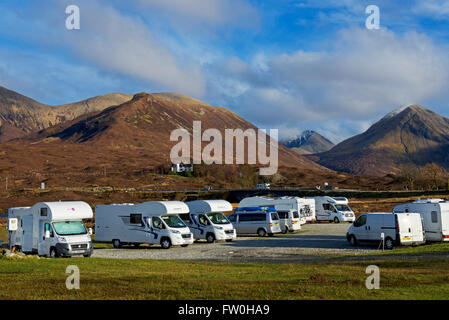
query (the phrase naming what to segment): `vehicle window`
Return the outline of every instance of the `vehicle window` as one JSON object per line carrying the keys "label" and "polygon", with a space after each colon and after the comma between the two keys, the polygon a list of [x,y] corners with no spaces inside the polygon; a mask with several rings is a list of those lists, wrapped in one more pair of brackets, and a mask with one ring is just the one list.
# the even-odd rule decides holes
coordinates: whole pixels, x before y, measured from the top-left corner
{"label": "vehicle window", "polygon": [[[279,220],[279,216],[278,213],[274,212],[272,213],[271,214],[271,219],[274,220]],[[287,212],[287,216],[288,218],[288,214]]]}
{"label": "vehicle window", "polygon": [[204,214],[200,214],[202,215],[199,215],[199,220],[200,224],[204,225],[208,225],[209,223],[209,222],[205,215]]}
{"label": "vehicle window", "polygon": [[278,211],[278,215],[280,219],[288,219],[288,212],[282,211]]}
{"label": "vehicle window", "polygon": [[326,203],[325,203],[322,205],[324,210],[330,210],[330,204]]}
{"label": "vehicle window", "polygon": [[186,227],[186,226],[182,220],[176,215],[163,215],[165,216],[161,216],[161,218],[165,223],[165,224],[171,228],[182,228]]}
{"label": "vehicle window", "polygon": [[436,211],[432,211],[431,214],[431,219],[432,223],[438,223],[438,215]]}
{"label": "vehicle window", "polygon": [[299,215],[297,211],[294,211],[293,214],[294,219],[295,218],[299,218]]}
{"label": "vehicle window", "polygon": [[338,211],[351,211],[350,207],[348,205],[338,204],[337,203],[336,207]]}
{"label": "vehicle window", "polygon": [[153,227],[160,229],[163,229],[163,224],[161,219],[157,217],[155,217],[152,219],[152,223]]}
{"label": "vehicle window", "polygon": [[46,208],[41,208],[40,211],[40,215],[43,216],[47,216],[48,212],[48,209]]}
{"label": "vehicle window", "polygon": [[227,218],[232,222],[236,222],[237,215],[231,215]]}
{"label": "vehicle window", "polygon": [[179,216],[183,221],[187,222],[192,223],[192,221],[190,215],[191,214],[180,214]]}
{"label": "vehicle window", "polygon": [[330,205],[330,210],[335,213],[337,212],[337,209],[332,205]]}
{"label": "vehicle window", "polygon": [[130,224],[137,224],[142,225],[142,214],[130,214]]}
{"label": "vehicle window", "polygon": [[62,222],[53,222],[53,227],[55,231],[57,234],[62,236],[67,235],[79,235],[88,233],[84,225],[81,221],[64,221]]}
{"label": "vehicle window", "polygon": [[359,227],[365,225],[366,223],[367,218],[366,215],[364,215],[360,216],[354,223],[354,226],[357,227]]}
{"label": "vehicle window", "polygon": [[229,222],[228,220],[222,212],[210,212],[212,213],[207,213],[207,216],[212,223],[215,224],[228,224]]}
{"label": "vehicle window", "polygon": [[266,221],[266,214],[264,213],[259,213],[251,214],[249,213],[239,214],[239,222],[247,222],[262,221]]}

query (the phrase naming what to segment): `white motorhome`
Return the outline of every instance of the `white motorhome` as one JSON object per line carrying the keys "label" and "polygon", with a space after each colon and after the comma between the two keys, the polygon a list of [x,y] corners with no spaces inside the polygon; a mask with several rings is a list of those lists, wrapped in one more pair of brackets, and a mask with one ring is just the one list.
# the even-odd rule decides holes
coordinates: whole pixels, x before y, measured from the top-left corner
{"label": "white motorhome", "polygon": [[323,196],[321,197],[314,197],[315,202],[316,218],[317,221],[326,221],[338,223],[343,222],[355,222],[355,214],[351,209],[348,204],[348,199],[344,197],[335,197]]}
{"label": "white motorhome", "polygon": [[287,233],[288,231],[293,232],[301,229],[301,224],[306,223],[305,210],[307,207],[307,212],[312,217],[313,207],[309,205],[314,201],[304,199],[297,197],[289,197],[275,198],[257,196],[253,197],[248,197],[240,201],[239,207],[259,207],[271,206],[275,208],[279,215],[282,232]]}
{"label": "white motorhome", "polygon": [[95,213],[95,240],[103,242],[112,242],[114,247],[118,248],[125,244],[132,244],[137,246],[143,243],[151,244],[159,244],[165,249],[169,249],[171,246],[178,245],[185,247],[193,243],[193,237],[191,231],[180,218],[178,214],[184,214],[189,212],[188,206],[184,203],[179,201],[152,201],[138,204],[122,204],[100,205],[96,206]]}
{"label": "white motorhome", "polygon": [[91,238],[91,230],[88,231],[83,223],[82,219],[90,219],[94,216],[91,208],[86,202],[40,202],[31,207],[10,208],[8,211],[8,226],[9,234],[8,236],[9,246],[11,250],[15,247],[26,253],[37,253],[38,255],[54,257],[82,255],[88,258],[93,252],[93,248]]}
{"label": "white motorhome", "polygon": [[426,241],[432,242],[449,241],[449,201],[441,199],[420,199],[413,202],[395,206],[392,212],[416,212],[420,214],[423,220],[424,228],[426,235]]}
{"label": "white motorhome", "polygon": [[418,213],[369,213],[360,215],[354,223],[349,227],[347,234],[347,239],[354,247],[360,242],[369,242],[380,243],[383,235],[385,248],[391,249],[396,245],[415,245],[425,243],[425,234],[422,222],[421,217]]}
{"label": "white motorhome", "polygon": [[232,205],[228,201],[222,200],[195,200],[197,201],[185,202],[189,208],[190,213],[180,215],[181,218],[191,230],[195,239],[199,240],[202,239],[206,239],[208,243],[224,240],[230,242],[236,238],[236,231],[231,223],[224,214],[224,212],[231,212],[233,209]]}

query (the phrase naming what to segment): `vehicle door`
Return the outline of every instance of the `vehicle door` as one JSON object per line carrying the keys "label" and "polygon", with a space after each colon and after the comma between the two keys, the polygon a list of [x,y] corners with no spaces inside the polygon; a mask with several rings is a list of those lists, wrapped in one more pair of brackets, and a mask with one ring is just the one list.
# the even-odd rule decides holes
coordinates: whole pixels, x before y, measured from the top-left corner
{"label": "vehicle door", "polygon": [[160,239],[165,235],[165,227],[161,218],[157,217],[152,217],[151,220],[150,234],[151,234],[149,243],[154,244],[158,244],[160,243]]}
{"label": "vehicle door", "polygon": [[322,206],[322,210],[320,210],[320,220],[332,220],[331,213],[331,204],[327,203],[323,203]]}
{"label": "vehicle door", "polygon": [[207,234],[208,230],[211,226],[211,224],[205,214],[199,214],[198,217],[198,227],[199,237],[204,238],[205,238],[206,234]]}
{"label": "vehicle door", "polygon": [[356,238],[358,240],[368,240],[367,218],[367,215],[361,215],[353,224],[352,229],[352,233]]}
{"label": "vehicle door", "polygon": [[231,223],[232,224],[234,229],[235,229],[237,233],[241,233],[240,228],[240,226],[238,220],[238,214],[233,214],[228,217],[228,218]]}
{"label": "vehicle door", "polygon": [[[39,255],[49,255],[50,249],[51,246],[54,245],[54,239],[55,239],[53,230],[49,222],[40,221],[39,231],[38,252]],[[46,235],[50,236],[47,239]]]}

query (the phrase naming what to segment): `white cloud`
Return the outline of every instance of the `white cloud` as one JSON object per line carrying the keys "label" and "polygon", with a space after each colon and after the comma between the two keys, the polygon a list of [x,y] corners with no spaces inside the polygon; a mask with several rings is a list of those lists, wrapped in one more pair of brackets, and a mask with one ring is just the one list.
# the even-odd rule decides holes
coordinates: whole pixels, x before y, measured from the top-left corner
{"label": "white cloud", "polygon": [[282,54],[271,58],[266,64],[268,68],[264,70],[240,61],[231,61],[223,65],[229,65],[220,77],[230,78],[235,87],[245,88],[238,97],[234,95],[233,102],[238,111],[245,117],[254,121],[261,126],[275,125],[293,128],[310,129],[325,128],[336,141],[365,129],[367,122],[372,122],[398,106],[415,103],[422,103],[445,92],[448,75],[448,63],[443,50],[435,46],[427,36],[413,32],[399,35],[387,30],[373,31],[362,29],[350,29],[341,32],[329,50],[318,52],[297,51],[291,54]]}
{"label": "white cloud", "polygon": [[260,17],[256,8],[252,6],[250,2],[245,0],[158,0],[139,0],[140,3],[149,7],[159,9],[167,13],[169,17],[179,20],[180,17],[194,23],[205,23],[211,25],[224,25],[227,27],[233,26],[250,27],[258,25]]}
{"label": "white cloud", "polygon": [[427,0],[425,1],[417,1],[415,6],[413,8],[413,12],[420,15],[429,16],[435,19],[449,19],[449,0]]}

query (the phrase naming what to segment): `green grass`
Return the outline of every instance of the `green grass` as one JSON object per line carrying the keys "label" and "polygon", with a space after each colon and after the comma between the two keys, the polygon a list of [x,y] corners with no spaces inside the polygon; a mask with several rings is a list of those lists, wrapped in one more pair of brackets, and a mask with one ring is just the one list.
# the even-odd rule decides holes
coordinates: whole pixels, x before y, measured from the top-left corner
{"label": "green grass", "polygon": [[443,252],[449,253],[449,242],[443,243],[434,243],[426,244],[418,246],[405,246],[397,247],[392,250],[385,250],[384,252],[378,251],[374,253],[369,253],[366,255],[376,255],[383,254],[381,255],[402,254],[412,254],[435,253],[445,253]]}
{"label": "green grass", "polygon": [[[106,259],[92,258],[50,259],[31,257],[20,260],[7,259],[3,257],[0,261],[0,299],[449,299],[449,259],[418,261],[379,261],[373,262],[380,268],[381,282],[379,290],[369,290],[365,288],[366,268],[371,262],[353,262],[306,264],[252,264],[171,261]],[[80,270],[80,290],[66,290],[65,283],[67,275],[65,271],[68,265],[77,265]]]}

